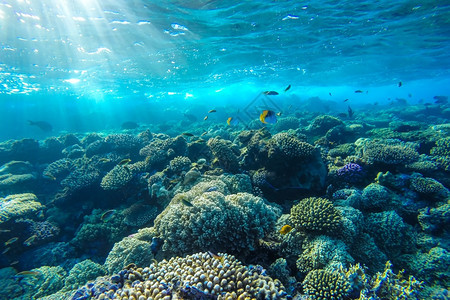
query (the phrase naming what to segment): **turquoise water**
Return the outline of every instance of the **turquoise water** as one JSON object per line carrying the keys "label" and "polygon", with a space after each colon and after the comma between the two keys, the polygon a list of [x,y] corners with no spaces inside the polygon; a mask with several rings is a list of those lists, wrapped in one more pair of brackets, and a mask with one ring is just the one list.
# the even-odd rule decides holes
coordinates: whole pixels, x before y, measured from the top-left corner
{"label": "turquoise water", "polygon": [[149,299],[152,294],[165,299],[330,299],[449,299],[450,104],[450,5],[446,0],[404,1],[275,1],[3,0],[0,6],[0,299],[76,299]]}
{"label": "turquoise water", "polygon": [[[446,1],[307,1],[296,3],[289,1],[197,1],[186,3],[179,1],[155,3],[143,1],[3,1],[0,5],[0,49],[1,107],[6,117],[1,122],[1,138],[28,137],[38,133],[27,126],[26,119],[50,121],[57,131],[85,131],[102,129],[97,120],[108,129],[129,119],[150,124],[155,117],[155,104],[160,112],[172,105],[183,111],[197,105],[206,104],[211,107],[217,104],[234,106],[250,102],[261,90],[281,90],[291,83],[292,88],[285,98],[297,102],[316,96],[329,100],[328,93],[339,103],[341,99],[352,98],[357,106],[361,102],[382,102],[389,98],[406,98],[414,104],[422,98],[429,102],[434,95],[449,95],[450,12]],[[369,90],[370,94],[358,98],[352,93],[355,89]],[[402,89],[396,88],[399,81],[403,83]]]}

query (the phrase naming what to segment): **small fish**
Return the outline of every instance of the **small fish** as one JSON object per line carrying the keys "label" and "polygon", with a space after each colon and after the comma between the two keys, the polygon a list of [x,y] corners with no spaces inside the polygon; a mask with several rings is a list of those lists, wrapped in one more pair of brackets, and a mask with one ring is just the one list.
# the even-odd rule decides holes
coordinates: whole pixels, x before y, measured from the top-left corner
{"label": "small fish", "polygon": [[124,166],[130,163],[131,161],[131,159],[127,158],[122,160],[118,163],[118,165],[123,166]]}
{"label": "small fish", "polygon": [[277,111],[276,116],[281,116],[282,114],[282,112],[278,112]]}
{"label": "small fish", "polygon": [[17,260],[10,263],[11,266],[14,265],[18,264],[20,262]]}
{"label": "small fish", "polygon": [[208,118],[208,116],[205,116],[204,118],[205,122]]}
{"label": "small fish", "polygon": [[37,236],[37,235],[33,235],[27,239],[22,243],[27,246],[33,245],[32,244],[35,240]]}
{"label": "small fish", "polygon": [[343,101],[343,102],[347,102],[349,99],[348,98]]}
{"label": "small fish", "polygon": [[183,132],[185,133],[182,133],[182,135],[190,137],[195,136],[192,134],[187,132]]}
{"label": "small fish", "polygon": [[156,237],[153,237],[150,246],[151,252],[155,255],[159,250],[163,244],[164,240],[160,238]]}
{"label": "small fish", "polygon": [[275,91],[264,91],[263,94],[268,95],[279,95],[279,93]]}
{"label": "small fish", "polygon": [[209,131],[206,131],[202,133],[201,136],[203,136],[209,133],[207,132]]}
{"label": "small fish", "polygon": [[15,242],[19,239],[18,237],[14,237],[10,239],[4,243],[5,246],[9,245]]}
{"label": "small fish", "polygon": [[151,258],[151,261],[154,267],[157,267],[158,265],[158,261],[157,260],[153,258],[152,260]]}
{"label": "small fish", "polygon": [[402,81],[398,82],[398,87],[401,87],[402,86],[402,82],[400,82]]}
{"label": "small fish", "polygon": [[215,113],[217,111],[214,109],[210,110],[209,109],[208,113]]}
{"label": "small fish", "polygon": [[214,186],[209,188],[204,192],[209,192],[218,191],[218,187]]}
{"label": "small fish", "polygon": [[116,211],[115,209],[110,209],[112,210],[109,210],[103,213],[100,219],[104,222],[106,222],[110,220],[113,215],[114,215]]}
{"label": "small fish", "polygon": [[333,93],[329,92],[329,96],[332,96],[332,94]]}
{"label": "small fish", "polygon": [[102,158],[98,160],[103,163],[107,163],[111,161],[110,159],[106,158]]}
{"label": "small fish", "polygon": [[6,254],[10,249],[10,247],[5,248],[2,252],[2,254]]}
{"label": "small fish", "polygon": [[211,257],[216,259],[219,260],[222,264],[224,260],[224,257],[213,253],[210,251],[208,251],[208,253]]}
{"label": "small fish", "polygon": [[348,106],[348,114],[349,118],[352,118],[353,114],[354,116],[354,111],[352,110],[350,106]]}
{"label": "small fish", "polygon": [[14,276],[20,276],[24,277],[33,276],[40,276],[41,274],[40,272],[36,271],[22,271],[18,273]]}
{"label": "small fish", "polygon": [[275,112],[274,112],[270,110],[264,110],[260,115],[260,121],[265,124],[270,123],[270,124],[274,124],[277,122],[277,118]]}
{"label": "small fish", "polygon": [[230,116],[227,120],[227,124],[230,126],[235,126],[239,124],[239,120],[235,118],[231,117]]}
{"label": "small fish", "polygon": [[353,92],[358,93],[363,93],[363,91],[361,90],[356,90]]}
{"label": "small fish", "polygon": [[291,87],[290,83],[284,90],[284,92],[287,92]]}
{"label": "small fish", "polygon": [[279,233],[280,231],[280,234],[284,235],[288,233],[292,230],[292,227],[289,225],[285,225],[280,229]]}
{"label": "small fish", "polygon": [[47,132],[51,132],[53,129],[51,124],[47,122],[43,121],[32,121],[28,120],[29,125],[31,126],[35,126],[41,129],[42,131]]}
{"label": "small fish", "polygon": [[47,174],[43,174],[43,178],[48,179],[54,181],[57,179],[56,177],[50,174],[46,173]]}
{"label": "small fish", "polygon": [[193,207],[193,204],[187,200],[183,199],[181,201],[182,204],[188,207]]}
{"label": "small fish", "polygon": [[0,229],[0,233],[6,233],[11,231],[12,230],[6,229]]}

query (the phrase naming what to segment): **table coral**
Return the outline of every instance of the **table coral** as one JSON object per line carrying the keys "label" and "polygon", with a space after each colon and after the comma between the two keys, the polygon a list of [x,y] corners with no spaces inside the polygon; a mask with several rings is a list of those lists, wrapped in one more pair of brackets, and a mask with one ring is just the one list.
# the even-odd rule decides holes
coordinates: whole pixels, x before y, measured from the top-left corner
{"label": "table coral", "polygon": [[35,216],[44,209],[44,205],[40,203],[35,195],[30,193],[23,194],[18,194],[10,195],[4,198],[0,198],[0,224],[1,224],[10,220],[20,218],[31,218]]}
{"label": "table coral", "polygon": [[290,219],[295,228],[302,231],[333,234],[339,229],[341,222],[341,213],[334,207],[332,202],[325,198],[311,197],[302,200],[299,203],[292,207]]}

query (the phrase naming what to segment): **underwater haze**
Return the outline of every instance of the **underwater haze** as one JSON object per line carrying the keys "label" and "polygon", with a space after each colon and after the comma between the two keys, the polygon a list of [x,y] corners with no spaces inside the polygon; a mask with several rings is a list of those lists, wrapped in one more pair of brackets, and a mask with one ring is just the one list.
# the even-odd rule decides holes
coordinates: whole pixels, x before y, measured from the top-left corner
{"label": "underwater haze", "polygon": [[[421,98],[428,102],[434,95],[449,95],[450,43],[450,15],[448,2],[421,1],[173,1],[3,1],[0,5],[0,85],[2,117],[0,138],[29,137],[39,133],[28,126],[27,120],[44,120],[53,124],[55,131],[86,131],[110,128],[128,119],[151,124],[158,102],[158,111],[173,105],[182,110],[200,104],[236,105],[250,102],[260,91],[284,88],[291,83],[291,92],[282,97],[292,97],[295,103],[316,96],[329,100],[328,93],[339,100],[351,97],[355,89],[370,90],[370,94],[352,99],[356,102],[382,102],[390,98],[413,96],[408,101],[416,104]],[[396,89],[399,80],[405,85],[400,89]]]}
{"label": "underwater haze", "polygon": [[450,270],[450,2],[445,0],[343,1],[231,0],[227,1],[61,0],[0,0],[0,300],[177,299],[253,299],[320,300],[449,299]]}

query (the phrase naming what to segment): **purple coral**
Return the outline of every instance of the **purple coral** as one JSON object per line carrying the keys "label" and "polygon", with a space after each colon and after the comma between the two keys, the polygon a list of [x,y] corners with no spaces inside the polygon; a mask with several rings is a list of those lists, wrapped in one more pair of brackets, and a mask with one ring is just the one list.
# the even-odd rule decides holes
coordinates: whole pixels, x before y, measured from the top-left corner
{"label": "purple coral", "polygon": [[365,175],[365,172],[363,168],[358,164],[354,163],[348,163],[336,171],[337,176],[344,181],[352,183],[361,182]]}

